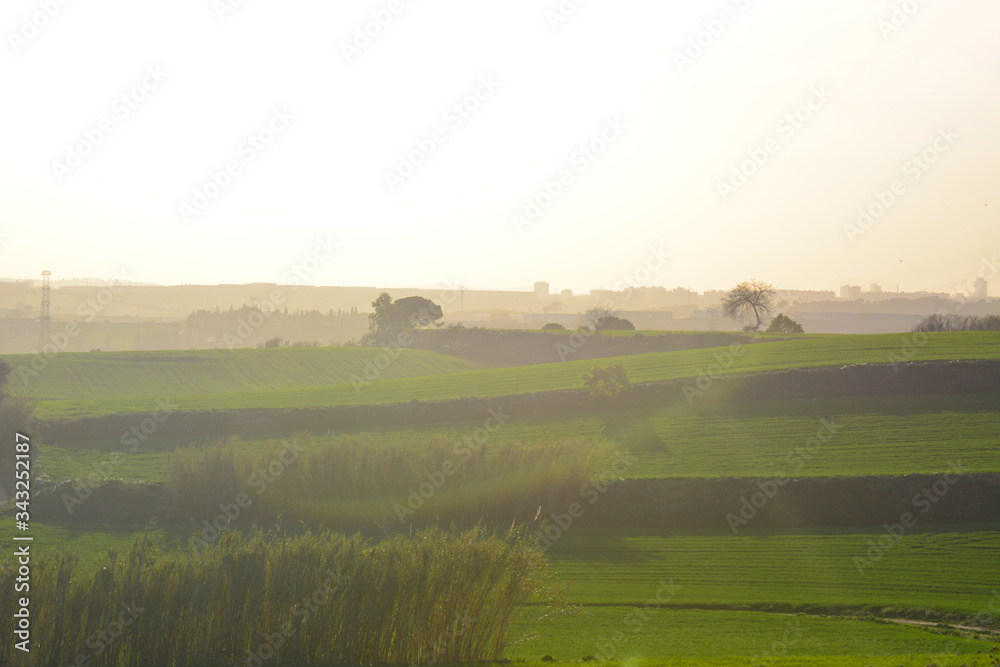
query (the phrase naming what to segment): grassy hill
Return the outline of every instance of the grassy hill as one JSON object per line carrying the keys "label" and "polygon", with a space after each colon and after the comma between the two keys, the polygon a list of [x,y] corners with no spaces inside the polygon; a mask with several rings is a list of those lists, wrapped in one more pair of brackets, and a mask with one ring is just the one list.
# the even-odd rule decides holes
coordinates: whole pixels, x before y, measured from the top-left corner
{"label": "grassy hill", "polygon": [[[11,389],[14,394],[41,400],[38,413],[41,419],[155,410],[156,399],[169,395],[180,410],[323,407],[337,405],[401,403],[416,400],[438,400],[476,396],[482,397],[579,388],[582,374],[594,365],[622,364],[634,383],[698,377],[703,374],[727,375],[793,368],[808,368],[854,364],[885,364],[899,359],[913,339],[910,334],[828,336],[755,343],[739,347],[727,366],[723,361],[734,351],[731,346],[606,358],[505,368],[484,369],[469,362],[438,354],[409,350],[387,367],[378,380],[358,389],[348,383],[350,374],[363,372],[365,363],[382,352],[357,348],[247,350],[239,354],[223,351],[210,354],[146,353],[133,367],[130,354],[67,355],[67,362],[57,361],[26,387],[15,379]],[[930,337],[908,357],[915,361],[1000,358],[1000,332],[945,332]],[[30,360],[13,356],[6,358],[15,367]],[[176,357],[205,358],[205,362],[179,362]],[[553,336],[554,345],[566,337]]]}
{"label": "grassy hill", "polygon": [[482,368],[476,362],[425,350],[392,350],[392,362],[385,365],[386,351],[372,348],[339,347],[224,350],[68,353],[54,355],[36,375],[20,368],[31,369],[33,358],[29,355],[6,355],[2,358],[15,369],[10,377],[9,392],[13,395],[42,400],[78,399],[83,398],[119,399],[139,396],[200,395],[240,392],[252,392],[348,383],[352,375],[362,376],[368,363],[378,363],[384,367],[379,376],[387,380],[442,373],[452,373]]}

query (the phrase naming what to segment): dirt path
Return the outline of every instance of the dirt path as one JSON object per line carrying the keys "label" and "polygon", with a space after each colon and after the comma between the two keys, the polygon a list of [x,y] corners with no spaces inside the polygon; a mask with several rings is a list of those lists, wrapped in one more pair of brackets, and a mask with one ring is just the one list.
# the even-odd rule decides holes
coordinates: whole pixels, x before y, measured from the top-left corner
{"label": "dirt path", "polygon": [[961,630],[972,631],[983,633],[1000,634],[1000,629],[994,629],[977,626],[960,625],[927,621],[893,618],[885,618],[884,620],[895,623],[918,626],[933,626],[944,625],[948,627]]}

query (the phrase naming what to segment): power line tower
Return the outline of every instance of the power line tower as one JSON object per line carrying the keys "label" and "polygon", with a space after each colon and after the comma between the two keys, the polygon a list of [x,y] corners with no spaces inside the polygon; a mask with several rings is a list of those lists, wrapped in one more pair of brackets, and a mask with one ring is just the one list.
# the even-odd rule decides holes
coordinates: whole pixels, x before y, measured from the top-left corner
{"label": "power line tower", "polygon": [[49,337],[51,320],[50,315],[50,280],[51,272],[47,270],[42,272],[42,296],[40,316],[40,350],[47,342]]}

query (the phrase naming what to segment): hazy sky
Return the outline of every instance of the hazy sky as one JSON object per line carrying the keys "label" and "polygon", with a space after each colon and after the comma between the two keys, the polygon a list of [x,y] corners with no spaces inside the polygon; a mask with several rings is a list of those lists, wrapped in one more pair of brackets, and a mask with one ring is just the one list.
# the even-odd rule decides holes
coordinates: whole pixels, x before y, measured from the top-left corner
{"label": "hazy sky", "polygon": [[[703,2],[652,0],[527,1],[411,0],[363,2],[187,0],[173,2],[6,0],[0,10],[0,92],[0,277],[109,277],[122,270],[135,281],[162,283],[284,282],[295,266],[314,284],[435,286],[449,281],[477,287],[520,288],[545,279],[556,289],[610,288],[647,262],[652,248],[672,256],[645,284],[713,289],[754,277],[785,287],[832,289],[844,283],[952,292],[1000,251],[1000,39],[1000,4],[993,0],[751,0]],[[858,225],[858,208],[882,214]],[[989,292],[1000,294],[1000,275]]]}

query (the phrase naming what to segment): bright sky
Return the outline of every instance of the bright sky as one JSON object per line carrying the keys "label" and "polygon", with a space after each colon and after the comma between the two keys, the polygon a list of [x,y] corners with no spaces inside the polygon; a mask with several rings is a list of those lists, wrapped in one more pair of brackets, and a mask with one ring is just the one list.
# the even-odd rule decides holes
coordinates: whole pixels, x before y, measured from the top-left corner
{"label": "bright sky", "polygon": [[[165,284],[284,282],[290,267],[310,265],[306,282],[316,284],[528,288],[536,279],[579,291],[613,286],[648,262],[651,247],[672,256],[645,284],[721,290],[753,277],[787,288],[835,289],[843,283],[954,292],[1000,251],[1000,39],[1000,4],[993,0],[720,0],[702,3],[658,0],[504,0],[380,0],[369,2],[198,0],[152,3],[123,0],[5,0],[0,11],[0,235],[0,277],[97,277],[124,270],[132,280]],[[858,208],[878,214],[858,225]],[[989,293],[1000,294],[1000,275]]]}

